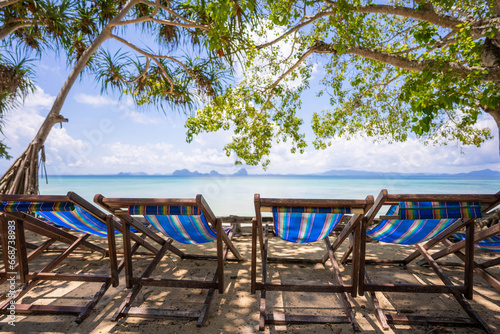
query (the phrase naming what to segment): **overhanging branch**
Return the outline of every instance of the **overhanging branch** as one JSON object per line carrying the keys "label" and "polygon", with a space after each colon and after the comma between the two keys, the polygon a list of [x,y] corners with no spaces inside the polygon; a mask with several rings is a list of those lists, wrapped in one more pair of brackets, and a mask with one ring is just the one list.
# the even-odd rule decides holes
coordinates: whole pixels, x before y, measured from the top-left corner
{"label": "overhanging branch", "polygon": [[0,0],[0,8],[2,8],[18,2],[20,2],[20,0]]}
{"label": "overhanging branch", "polygon": [[[473,67],[467,66],[453,62],[441,62],[429,60],[423,61],[409,59],[404,57],[381,51],[355,46],[347,49],[345,53],[359,56],[388,64],[405,70],[421,72],[425,70],[440,71],[445,72],[450,75],[461,78],[465,78],[471,74],[475,74],[479,71],[487,73],[482,74],[482,78],[486,81],[500,81],[500,68],[496,67]],[[323,41],[317,41],[310,49],[317,53],[330,53],[337,54],[334,45],[322,42]]]}
{"label": "overhanging branch", "polygon": [[118,36],[114,35],[110,36],[120,42],[131,48],[144,56],[152,59],[158,66],[161,70],[171,87],[168,93],[172,95],[173,91],[174,83],[172,79],[168,74],[166,70],[159,60],[157,59],[165,56],[160,56],[149,53],[143,50],[129,42]]}
{"label": "overhanging branch", "polygon": [[1,28],[0,31],[0,40],[2,40],[9,36],[12,33],[18,30],[23,28],[32,26],[35,24],[39,26],[46,26],[45,22],[26,20],[25,21],[16,23],[7,27]]}
{"label": "overhanging branch", "polygon": [[158,8],[162,9],[166,11],[173,16],[189,24],[193,25],[197,25],[196,22],[190,20],[177,13],[177,12],[166,6],[161,5],[158,0],[154,3],[150,1],[144,0],[138,0],[138,3],[141,3],[150,6],[155,6],[155,12],[157,7]]}
{"label": "overhanging branch", "polygon": [[[441,27],[456,30],[458,24],[462,24],[466,22],[465,20],[451,16],[437,13],[430,4],[425,4],[421,10],[416,10],[412,8],[400,6],[380,5],[367,5],[351,8],[352,12],[356,12],[362,14],[385,14],[405,17],[427,22]],[[341,12],[334,10],[329,10],[327,11],[323,11],[309,17],[303,17],[300,23],[288,30],[277,38],[267,43],[257,46],[256,49],[261,49],[277,43],[287,36],[316,21],[324,17],[343,14]],[[484,36],[484,29],[475,28],[473,27],[471,32],[476,38]],[[324,1],[326,2],[334,7],[337,7],[336,3],[332,1]]]}

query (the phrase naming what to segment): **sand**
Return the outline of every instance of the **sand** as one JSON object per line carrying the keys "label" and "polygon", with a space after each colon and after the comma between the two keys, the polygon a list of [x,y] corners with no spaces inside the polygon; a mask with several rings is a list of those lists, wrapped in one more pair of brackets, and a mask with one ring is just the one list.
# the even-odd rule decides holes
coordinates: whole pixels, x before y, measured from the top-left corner
{"label": "sand", "polygon": [[[74,322],[74,316],[68,315],[49,316],[45,315],[16,315],[15,326],[8,325],[6,316],[0,316],[0,331],[4,333],[161,333],[253,333],[258,332],[260,294],[251,295],[250,290],[250,272],[251,238],[246,232],[237,236],[234,241],[246,262],[228,262],[225,267],[225,294],[216,293],[205,326],[199,329],[194,321],[161,319],[123,318],[114,323],[110,318],[127,294],[122,273],[119,287],[109,289],[89,317],[80,326]],[[404,313],[454,316],[464,312],[450,295],[422,294],[384,294],[376,293],[384,311],[394,311],[395,307]],[[342,314],[341,305],[336,295],[268,292],[268,311],[283,312],[310,312],[314,314]],[[65,304],[84,305],[99,288],[101,284],[72,282],[64,283],[44,282],[23,298],[23,302],[30,303],[36,299],[39,304]],[[355,298],[349,297],[355,312],[357,320],[363,332],[374,333],[482,333],[481,329],[452,327],[391,325],[389,330],[383,331],[374,314],[371,300],[365,296]],[[143,306],[190,308],[198,308],[198,302],[203,302],[205,294],[200,290],[174,291],[158,288],[144,288],[136,299]],[[269,276],[274,282],[287,281],[310,283],[332,282],[332,270],[322,265],[309,266],[299,265],[269,265]],[[172,255],[167,255],[151,277],[184,277],[205,279],[215,271],[215,262],[182,260]],[[481,315],[494,332],[500,332],[500,295],[476,274],[474,299],[470,303],[473,309]],[[372,279],[377,281],[392,280],[396,282],[440,282],[431,269],[413,264],[405,268],[396,266],[369,267]],[[59,267],[60,271],[107,273],[106,261],[97,253],[79,252],[69,258]],[[353,333],[351,324],[334,325],[309,324],[305,325],[268,325],[263,333]],[[367,254],[381,258],[389,258],[395,254],[402,256],[414,250],[409,246],[401,247],[370,242],[367,246]],[[274,254],[297,253],[297,246],[272,239],[270,246]],[[320,257],[323,253],[322,243],[305,244],[300,253]],[[49,251],[35,261],[30,269],[36,271],[56,255]],[[461,281],[460,267],[445,267],[445,271],[455,284]],[[214,243],[202,247],[186,246],[184,250],[199,250],[207,254],[214,252]],[[493,254],[479,250],[475,259],[479,262],[492,258]],[[147,256],[137,257],[136,268],[143,269],[147,266]],[[340,268],[346,281],[350,280],[350,264]],[[500,268],[492,268],[490,272],[500,278]],[[0,293],[4,294],[8,288],[5,283],[0,286]],[[104,242],[98,238],[91,237],[93,241]],[[453,262],[458,262],[458,258],[449,257]]]}

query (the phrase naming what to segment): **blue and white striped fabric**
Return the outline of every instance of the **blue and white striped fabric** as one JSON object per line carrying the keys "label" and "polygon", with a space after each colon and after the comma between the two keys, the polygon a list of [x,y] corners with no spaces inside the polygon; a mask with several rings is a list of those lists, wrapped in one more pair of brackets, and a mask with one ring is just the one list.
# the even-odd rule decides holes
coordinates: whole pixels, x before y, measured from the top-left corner
{"label": "blue and white striped fabric", "polygon": [[97,219],[87,211],[77,206],[70,202],[58,202],[54,203],[42,202],[17,202],[3,201],[0,205],[0,211],[7,212],[29,212],[34,213],[58,226],[65,227],[84,233],[103,237],[107,237],[107,228],[106,224]]}
{"label": "blue and white striped fabric", "polygon": [[[493,236],[488,238],[487,238],[476,243],[474,244],[478,247],[485,250],[497,252],[500,252],[500,236]],[[465,234],[460,233],[456,233],[449,238],[452,242],[458,242],[466,239],[466,238]]]}
{"label": "blue and white striped fabric", "polygon": [[284,240],[295,243],[308,243],[323,239],[329,235],[335,228],[342,218],[345,213],[350,213],[350,209],[336,208],[314,208],[282,207],[272,207],[274,222],[274,228],[277,235]]}
{"label": "blue and white striped fabric", "polygon": [[147,221],[153,225],[158,231],[180,243],[189,244],[200,244],[214,241],[217,237],[216,234],[209,225],[201,210],[197,207],[165,206],[129,206],[129,214],[134,215],[143,215]]}
{"label": "blue and white striped fabric", "polygon": [[[456,218],[448,218],[444,219],[385,219],[375,226],[367,230],[366,234],[370,237],[381,242],[410,245],[426,241],[434,237],[456,221]],[[386,215],[396,215],[398,212],[398,205],[392,205]]]}

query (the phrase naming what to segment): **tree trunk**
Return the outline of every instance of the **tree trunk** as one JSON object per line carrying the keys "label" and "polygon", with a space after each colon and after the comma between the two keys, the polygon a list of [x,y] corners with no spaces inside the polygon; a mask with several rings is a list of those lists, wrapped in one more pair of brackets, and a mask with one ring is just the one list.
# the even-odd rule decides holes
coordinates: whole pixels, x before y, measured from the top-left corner
{"label": "tree trunk", "polygon": [[497,141],[499,145],[499,156],[500,154],[500,105],[493,109],[486,106],[484,106],[482,107],[485,112],[492,116],[497,126],[498,134],[498,136]]}
{"label": "tree trunk", "polygon": [[103,30],[83,53],[76,63],[56,98],[50,111],[35,137],[28,147],[13,163],[0,179],[0,194],[38,194],[38,177],[39,153],[43,146],[53,126],[58,123],[67,121],[60,113],[66,98],[72,86],[87,64],[92,55],[104,42],[112,36],[113,27],[120,21],[121,21],[130,10],[137,2],[137,0],[130,0],[122,9],[103,29]]}

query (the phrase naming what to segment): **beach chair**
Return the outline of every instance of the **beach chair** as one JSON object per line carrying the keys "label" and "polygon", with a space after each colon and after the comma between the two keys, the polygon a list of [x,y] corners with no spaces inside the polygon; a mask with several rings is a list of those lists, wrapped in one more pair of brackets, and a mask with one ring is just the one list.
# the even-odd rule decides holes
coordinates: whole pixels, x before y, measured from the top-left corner
{"label": "beach chair", "polygon": [[[499,255],[493,259],[480,263],[474,262],[474,271],[493,287],[496,291],[500,292],[500,280],[486,270],[494,266],[500,265],[500,224],[496,224],[474,234],[474,242],[475,246],[481,249],[499,254]],[[465,254],[461,251],[465,248],[466,242],[466,235],[462,233],[456,233],[448,238],[441,240],[442,243],[445,247],[432,255],[432,259],[437,260],[450,254],[454,254],[464,262]],[[493,207],[500,203],[500,193],[497,193],[499,201],[491,206]],[[416,263],[422,265],[427,263],[421,260]]]}
{"label": "beach chair", "polygon": [[[354,297],[357,293],[358,245],[353,248],[355,253],[351,273],[351,284],[344,283],[335,254],[341,244],[353,233],[358,237],[354,239],[359,241],[360,225],[361,219],[373,203],[373,197],[369,196],[364,200],[288,199],[262,198],[256,193],[255,202],[256,219],[253,224],[252,235],[252,255],[251,292],[261,291],[259,330],[264,330],[266,324],[321,323],[351,323],[355,331],[359,329],[347,293]],[[346,316],[341,316],[302,314],[266,313],[266,291],[296,292],[338,294]],[[275,283],[268,280],[268,262],[295,264],[325,264],[328,258],[331,262],[333,273],[330,281],[322,284],[310,284],[285,282]],[[272,257],[267,255],[271,253],[268,240],[268,226],[263,227],[262,212],[271,212],[273,221],[273,233],[285,242],[302,244],[320,241],[324,242],[326,249],[325,255],[317,259],[293,257]],[[331,244],[329,236],[346,214],[352,214],[351,218],[337,238]],[[261,282],[257,282],[257,239],[259,244],[262,264],[261,272],[262,276]],[[300,269],[293,269],[295,276],[300,277]]]}
{"label": "beach chair", "polygon": [[[17,314],[72,314],[77,316],[75,322],[80,323],[87,317],[111,285],[118,286],[118,269],[115,240],[115,228],[121,229],[119,222],[114,220],[111,215],[107,215],[74,193],[70,192],[65,196],[25,195],[0,195],[1,234],[5,275],[2,279],[7,280],[11,283],[20,281],[24,285],[16,294],[9,292],[7,299],[0,304],[0,313],[12,314],[12,309]],[[42,281],[74,281],[102,283],[101,288],[85,306],[59,305],[21,304],[17,302]],[[76,249],[98,252],[109,259],[110,275],[61,272],[62,262],[74,253]],[[35,272],[30,271],[30,266],[35,258],[41,258],[44,251],[49,250],[56,241],[68,245],[64,250],[41,269]],[[42,243],[28,254],[28,249],[25,234],[26,230],[34,232]],[[107,248],[86,239],[92,236],[107,238]]]}
{"label": "beach chair", "polygon": [[[125,267],[126,287],[131,290],[111,319],[115,321],[122,316],[152,317],[197,320],[197,326],[201,327],[206,321],[210,305],[216,289],[221,295],[224,291],[224,264],[227,258],[228,250],[234,255],[234,259],[239,261],[243,260],[240,254],[231,241],[233,234],[233,229],[223,230],[221,219],[216,217],[204,199],[202,195],[197,195],[195,199],[155,199],[119,198],[107,198],[99,194],[95,196],[94,201],[111,212],[120,219],[124,227],[123,236]],[[205,301],[198,311],[157,308],[135,307],[131,304],[144,286],[152,286],[166,288],[176,288],[199,289],[207,290]],[[217,262],[212,279],[204,280],[157,278],[150,277],[157,266],[165,255],[169,251],[183,259],[213,260]],[[134,262],[132,255],[133,250],[140,246],[137,242],[132,246],[131,237],[139,232],[152,246],[153,258],[145,270],[140,275],[134,274],[133,268]],[[187,254],[176,247],[173,243],[186,244],[202,244],[216,241],[216,255],[205,255]],[[168,239],[160,236],[141,222],[142,218]],[[133,228],[137,233],[131,232]]]}
{"label": "beach chair", "polygon": [[[477,326],[489,333],[489,327],[471,307],[465,299],[473,299],[473,274],[472,270],[474,253],[473,248],[474,220],[482,216],[483,212],[489,209],[498,199],[497,195],[413,195],[389,194],[384,188],[377,198],[374,205],[363,221],[361,232],[359,294],[363,295],[365,291],[371,296],[377,317],[383,328],[388,329],[388,323],[401,324],[430,324],[446,326]],[[401,293],[398,298],[410,300],[418,293],[451,294],[469,317],[439,317],[404,314],[384,314],[375,295],[376,291]],[[387,282],[379,283],[372,281],[366,268],[372,264],[377,265],[377,274],[381,274],[381,265],[396,264],[406,266],[419,257],[423,257],[443,283],[442,285],[410,283],[399,283]],[[429,250],[441,241],[465,227],[466,233],[465,252],[464,256],[465,264],[463,274],[463,284],[453,284],[444,271],[429,254]],[[366,243],[367,237],[382,243],[389,243],[397,245],[412,245],[416,247],[415,251],[403,259],[369,259],[366,255]],[[383,207],[390,207],[385,215],[380,215],[380,223],[370,226]],[[384,247],[380,243],[376,247]]]}

